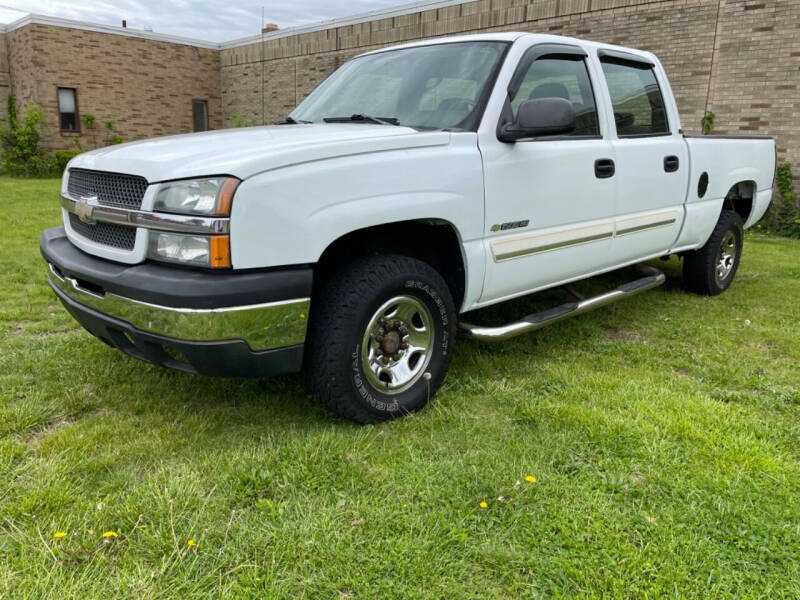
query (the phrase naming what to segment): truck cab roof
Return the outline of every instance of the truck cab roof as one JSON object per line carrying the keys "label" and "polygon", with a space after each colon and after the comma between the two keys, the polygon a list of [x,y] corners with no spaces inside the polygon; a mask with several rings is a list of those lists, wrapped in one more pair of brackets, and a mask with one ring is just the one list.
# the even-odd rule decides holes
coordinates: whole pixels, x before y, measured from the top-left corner
{"label": "truck cab roof", "polygon": [[482,41],[497,41],[513,43],[522,40],[531,43],[556,43],[576,45],[589,50],[609,49],[627,53],[641,57],[655,62],[659,59],[651,52],[622,46],[558,35],[523,32],[502,32],[441,37],[387,47],[358,55],[363,56],[401,49],[443,44]]}

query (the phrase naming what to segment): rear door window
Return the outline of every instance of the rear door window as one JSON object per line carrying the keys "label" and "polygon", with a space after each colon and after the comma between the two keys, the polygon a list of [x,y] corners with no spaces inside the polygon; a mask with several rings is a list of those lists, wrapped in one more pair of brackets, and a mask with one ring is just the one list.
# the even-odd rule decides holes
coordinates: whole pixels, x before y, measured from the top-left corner
{"label": "rear door window", "polygon": [[618,137],[637,137],[670,134],[669,126],[663,97],[653,68],[650,64],[605,57],[601,61],[612,103]]}

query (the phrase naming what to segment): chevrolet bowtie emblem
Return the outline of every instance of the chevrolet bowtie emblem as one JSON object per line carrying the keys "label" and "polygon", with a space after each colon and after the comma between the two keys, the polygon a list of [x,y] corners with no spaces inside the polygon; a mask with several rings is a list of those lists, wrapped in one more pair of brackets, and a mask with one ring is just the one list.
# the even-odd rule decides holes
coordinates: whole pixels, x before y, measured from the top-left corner
{"label": "chevrolet bowtie emblem", "polygon": [[75,204],[75,213],[82,222],[88,224],[94,224],[93,215],[94,205],[96,205],[98,200],[96,196],[92,196],[90,197],[82,197],[77,200]]}

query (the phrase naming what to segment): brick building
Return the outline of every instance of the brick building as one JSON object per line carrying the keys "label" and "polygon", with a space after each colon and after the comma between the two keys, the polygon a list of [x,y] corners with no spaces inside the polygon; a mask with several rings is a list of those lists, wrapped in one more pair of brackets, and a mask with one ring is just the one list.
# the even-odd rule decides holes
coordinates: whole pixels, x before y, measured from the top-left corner
{"label": "brick building", "polygon": [[[207,112],[209,128],[221,128],[219,50],[216,44],[120,28],[86,24],[38,16],[29,16],[8,26],[0,35],[0,99],[3,103],[1,116],[5,118],[5,101],[9,92],[14,94],[20,111],[31,101],[41,106],[44,119],[46,145],[53,149],[71,147],[78,136],[85,147],[104,145],[111,134],[104,126],[105,121],[114,121],[116,130],[126,139],[185,132],[194,130],[193,109]],[[87,114],[95,116],[94,126],[89,128],[81,117]]]}
{"label": "brick building", "polygon": [[[568,35],[651,50],[663,60],[679,103],[684,131],[699,132],[701,118],[708,110],[716,113],[715,133],[775,135],[781,161],[800,164],[800,130],[794,115],[800,113],[800,0],[443,0],[424,0],[415,4],[307,26],[284,29],[221,44],[134,30],[31,15],[0,30],[0,101],[13,91],[20,107],[32,100],[42,107],[47,126],[46,143],[51,148],[70,147],[76,135],[95,145],[103,143],[103,121],[114,120],[121,136],[128,139],[222,127],[234,120],[270,123],[281,119],[331,71],[355,54],[392,44],[441,35],[516,30]],[[98,119],[93,131],[86,127],[79,115],[91,112]]]}

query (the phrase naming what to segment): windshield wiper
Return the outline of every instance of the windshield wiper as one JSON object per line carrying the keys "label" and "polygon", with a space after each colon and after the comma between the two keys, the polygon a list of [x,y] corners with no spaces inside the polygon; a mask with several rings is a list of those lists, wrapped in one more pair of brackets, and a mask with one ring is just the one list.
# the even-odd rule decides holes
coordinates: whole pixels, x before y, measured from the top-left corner
{"label": "windshield wiper", "polygon": [[348,117],[327,117],[323,118],[323,122],[330,123],[357,122],[368,122],[383,125],[399,126],[399,120],[395,117],[377,117],[361,114],[354,114]]}
{"label": "windshield wiper", "polygon": [[287,116],[284,121],[283,121],[278,124],[311,124],[312,122],[313,121],[299,120],[294,118],[290,116]]}

